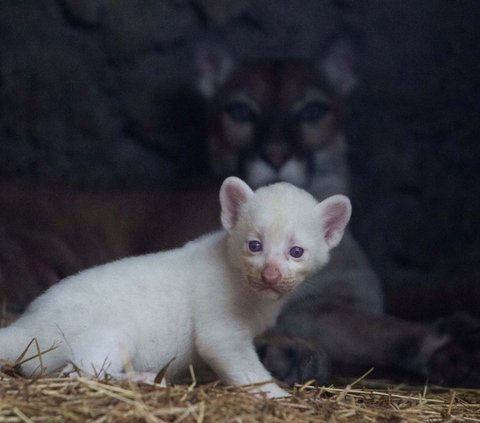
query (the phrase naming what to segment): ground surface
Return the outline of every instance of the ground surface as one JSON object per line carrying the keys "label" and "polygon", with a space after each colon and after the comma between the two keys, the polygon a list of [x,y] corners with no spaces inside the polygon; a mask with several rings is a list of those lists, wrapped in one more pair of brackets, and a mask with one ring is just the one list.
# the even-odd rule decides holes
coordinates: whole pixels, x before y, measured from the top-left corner
{"label": "ground surface", "polygon": [[480,422],[480,391],[401,387],[388,387],[382,384],[375,386],[370,382],[368,388],[354,383],[341,388],[329,387],[298,386],[294,388],[292,398],[272,400],[250,395],[238,388],[224,387],[216,383],[205,385],[181,385],[165,388],[154,386],[140,386],[128,383],[116,384],[84,379],[41,379],[34,381],[2,375],[0,379],[0,422],[187,422],[397,422]]}

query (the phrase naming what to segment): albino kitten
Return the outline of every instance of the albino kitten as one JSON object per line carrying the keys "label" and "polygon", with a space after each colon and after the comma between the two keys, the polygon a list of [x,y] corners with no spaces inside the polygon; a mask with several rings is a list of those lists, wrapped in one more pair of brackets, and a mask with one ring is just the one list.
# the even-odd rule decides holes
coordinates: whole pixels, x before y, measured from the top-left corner
{"label": "albino kitten", "polygon": [[[150,377],[174,358],[167,372],[173,378],[191,365],[207,364],[227,384],[253,384],[271,381],[271,376],[259,361],[253,345],[253,338],[273,325],[283,305],[296,286],[327,263],[330,250],[340,242],[351,212],[350,202],[347,197],[340,195],[333,196],[319,203],[308,193],[287,183],[280,183],[261,188],[254,192],[240,179],[231,176],[225,180],[220,190],[221,218],[225,230],[206,235],[178,249],[124,259],[90,269],[65,279],[34,301],[20,318],[7,328],[0,330],[0,358],[16,360],[34,336],[43,352],[54,344],[58,347],[44,354],[41,362],[36,358],[21,365],[25,374],[56,374],[79,368],[88,375],[105,372],[117,378],[132,377],[138,381]],[[270,397],[286,396],[286,392],[271,382],[254,389],[268,392]]]}

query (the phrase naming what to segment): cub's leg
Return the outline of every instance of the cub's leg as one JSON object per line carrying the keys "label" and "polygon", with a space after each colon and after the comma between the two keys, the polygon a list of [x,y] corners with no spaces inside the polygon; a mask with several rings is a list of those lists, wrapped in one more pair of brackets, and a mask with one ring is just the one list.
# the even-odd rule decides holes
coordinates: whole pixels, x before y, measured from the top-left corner
{"label": "cub's leg", "polygon": [[116,379],[124,379],[128,376],[133,378],[137,374],[132,367],[132,358],[135,352],[135,347],[131,338],[126,334],[121,331],[105,328],[100,329],[93,329],[83,333],[76,338],[71,339],[65,338],[65,342],[69,351],[69,359],[62,371],[63,374],[72,377],[82,376],[103,378],[108,375]]}
{"label": "cub's leg", "polygon": [[211,339],[207,342],[200,340],[197,344],[200,355],[203,359],[221,379],[225,384],[242,385],[249,385],[258,384],[258,386],[252,388],[250,392],[265,392],[269,398],[286,397],[290,395],[273,381],[273,377],[265,368],[259,359],[252,342],[247,339],[239,339],[224,338],[220,339]]}

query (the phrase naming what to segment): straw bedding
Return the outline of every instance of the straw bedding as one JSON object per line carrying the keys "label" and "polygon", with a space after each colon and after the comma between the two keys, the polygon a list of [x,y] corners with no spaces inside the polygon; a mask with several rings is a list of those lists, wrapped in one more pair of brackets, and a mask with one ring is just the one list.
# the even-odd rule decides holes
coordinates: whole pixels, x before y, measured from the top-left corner
{"label": "straw bedding", "polygon": [[192,373],[193,383],[163,388],[157,385],[139,385],[128,382],[120,383],[79,378],[75,379],[66,378],[27,380],[8,373],[0,373],[0,422],[162,422],[358,422],[480,422],[480,391],[470,390],[455,390],[425,387],[416,388],[403,386],[376,388],[369,388],[367,381],[357,381],[345,387],[316,387],[311,384],[294,386],[292,398],[269,400],[263,397],[250,395],[238,387],[226,387],[216,382],[205,384],[197,384]]}
{"label": "straw bedding", "polygon": [[[197,383],[195,374],[191,368],[190,383],[165,387],[157,385],[139,385],[128,381],[122,382],[76,378],[40,378],[33,380],[20,377],[16,372],[15,364],[0,360],[0,422],[65,422],[128,423],[144,422],[148,423],[165,422],[272,422],[379,422],[383,423],[414,422],[480,422],[480,390],[450,389],[433,386],[421,386],[391,385],[386,382],[367,379],[370,372],[353,381],[343,379],[335,386],[318,387],[311,383],[295,386],[291,391],[293,396],[283,399],[269,400],[261,396],[253,396],[240,387],[226,387],[217,382]],[[0,313],[0,325],[10,322],[14,317]],[[161,370],[159,376],[165,372],[166,368]]]}

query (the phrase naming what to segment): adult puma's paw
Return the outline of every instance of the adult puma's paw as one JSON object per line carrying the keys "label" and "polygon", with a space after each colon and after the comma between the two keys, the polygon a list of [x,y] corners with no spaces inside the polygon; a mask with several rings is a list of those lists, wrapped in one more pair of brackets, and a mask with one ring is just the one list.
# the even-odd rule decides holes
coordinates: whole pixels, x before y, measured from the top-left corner
{"label": "adult puma's paw", "polygon": [[280,336],[267,336],[256,339],[256,345],[257,353],[265,366],[271,373],[276,378],[290,385],[304,382],[314,379],[320,384],[324,383],[330,373],[330,361],[326,353],[323,349],[315,349],[312,344],[298,338],[291,338]]}
{"label": "adult puma's paw", "polygon": [[436,329],[438,333],[447,335],[449,339],[446,343],[435,351],[430,358],[427,367],[427,372],[430,382],[451,386],[462,387],[480,387],[480,320],[473,317],[465,313],[457,313],[450,317],[438,321],[436,325]]}

